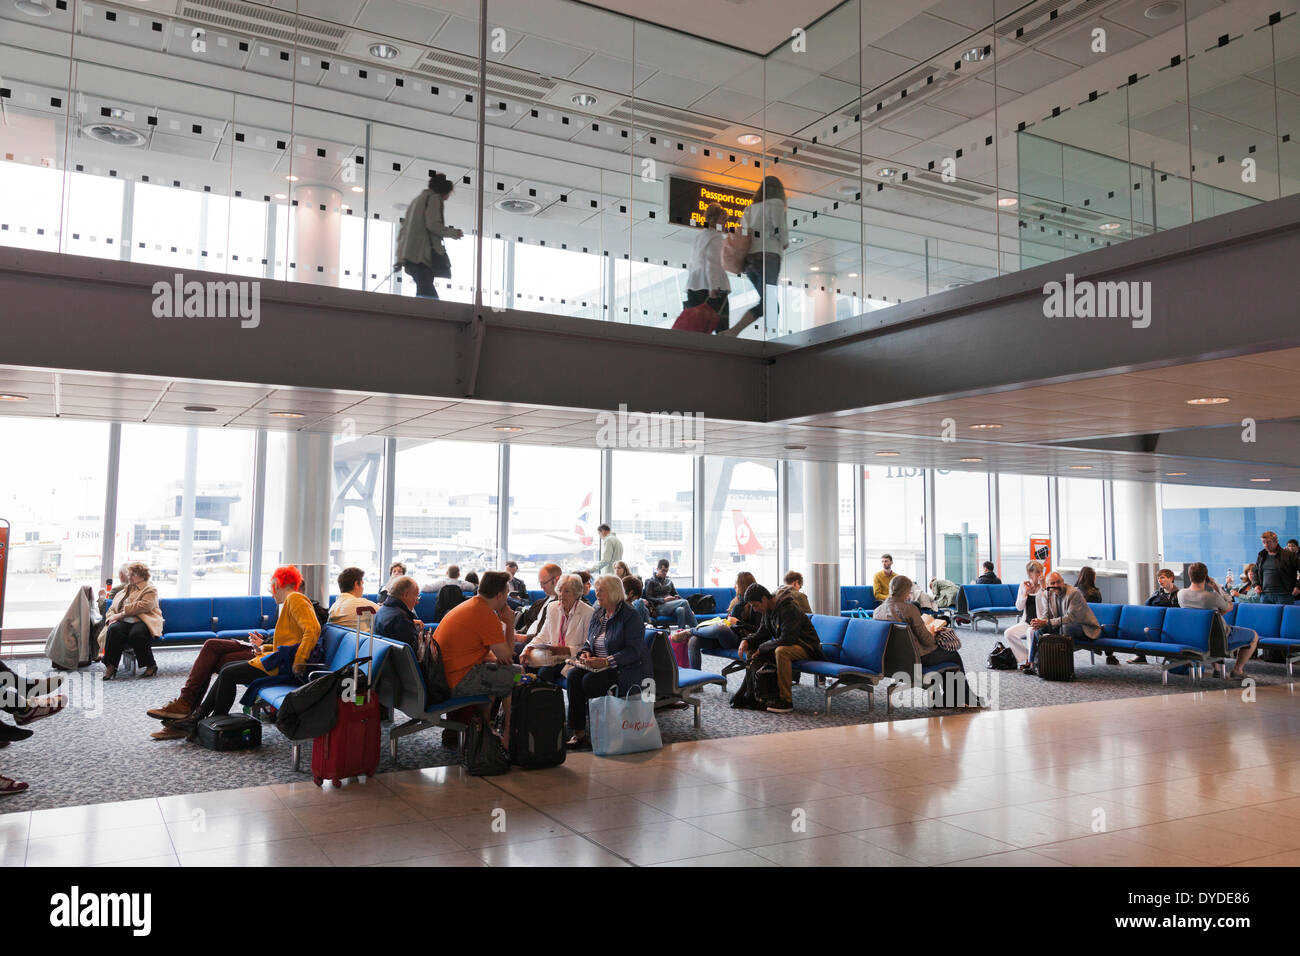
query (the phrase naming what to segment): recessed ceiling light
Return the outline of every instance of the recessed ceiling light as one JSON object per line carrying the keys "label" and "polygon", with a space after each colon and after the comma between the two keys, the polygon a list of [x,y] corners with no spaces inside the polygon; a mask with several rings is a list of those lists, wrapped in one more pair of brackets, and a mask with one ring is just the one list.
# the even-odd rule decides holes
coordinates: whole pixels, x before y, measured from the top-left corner
{"label": "recessed ceiling light", "polygon": [[538,212],[541,208],[540,204],[530,199],[516,198],[506,198],[495,203],[495,208],[508,213],[519,215],[530,215]]}
{"label": "recessed ceiling light", "polygon": [[369,46],[369,52],[371,56],[379,59],[390,60],[396,58],[400,53],[399,49],[389,44],[380,42]]}
{"label": "recessed ceiling light", "polygon": [[878,169],[876,173],[877,177],[884,179],[891,179],[898,175],[899,170],[897,168],[885,166]]}
{"label": "recessed ceiling light", "polygon": [[1173,0],[1162,0],[1144,9],[1144,17],[1148,19],[1154,20],[1166,18],[1175,14],[1181,9],[1181,4]]}
{"label": "recessed ceiling light", "polygon": [[121,107],[110,108],[109,114],[111,118],[118,119],[127,119],[127,111]]}
{"label": "recessed ceiling light", "polygon": [[962,59],[967,62],[975,62],[983,60],[989,55],[989,51],[987,47],[976,47],[967,50],[962,55]]}
{"label": "recessed ceiling light", "polygon": [[597,105],[598,99],[594,94],[587,92],[582,92],[576,94],[571,97],[571,101],[575,106],[588,109]]}
{"label": "recessed ceiling light", "polygon": [[278,200],[284,200],[288,199],[287,194],[281,193],[274,194],[274,198]]}
{"label": "recessed ceiling light", "polygon": [[497,103],[495,104],[485,104],[484,109],[485,116],[494,117],[506,116],[507,110],[503,104]]}
{"label": "recessed ceiling light", "polygon": [[351,187],[351,192],[356,193],[364,193],[364,186],[355,185]]}
{"label": "recessed ceiling light", "polygon": [[1172,477],[1178,477],[1185,476],[1189,473],[1183,472],[1167,472],[1165,476]]}
{"label": "recessed ceiling light", "polygon": [[852,272],[847,274],[847,278],[856,278],[860,275],[856,272]]}
{"label": "recessed ceiling light", "polygon": [[741,145],[750,146],[758,146],[764,141],[761,135],[754,133],[746,133],[738,136],[737,140]]}
{"label": "recessed ceiling light", "polygon": [[815,272],[819,272],[821,267],[817,266],[810,266],[810,271]]}
{"label": "recessed ceiling light", "polygon": [[495,431],[503,433],[518,433],[524,429],[520,426],[494,426]]}
{"label": "recessed ceiling light", "polygon": [[1003,207],[1010,207],[1018,205],[1018,198],[1016,197],[1007,196],[999,198],[997,202],[998,206]]}
{"label": "recessed ceiling light", "polygon": [[271,411],[267,413],[270,417],[288,419],[300,419],[305,417],[305,414],[292,411]]}
{"label": "recessed ceiling light", "polygon": [[860,184],[856,183],[845,183],[836,188],[837,193],[843,196],[852,197],[856,196],[861,190]]}
{"label": "recessed ceiling light", "polygon": [[987,429],[995,429],[1003,427],[1000,423],[980,423],[968,426],[972,429],[982,430]]}
{"label": "recessed ceiling light", "polygon": [[984,460],[979,457],[964,457],[959,459],[960,462],[969,463],[974,463],[981,462]]}
{"label": "recessed ceiling light", "polygon": [[896,457],[900,455],[900,453],[896,451],[878,451],[874,454],[879,457]]}
{"label": "recessed ceiling light", "polygon": [[1073,465],[1068,467],[1072,470],[1091,470],[1093,466],[1089,465]]}
{"label": "recessed ceiling light", "polygon": [[1248,479],[1252,482],[1259,483],[1266,483],[1271,481],[1272,478],[1262,477]]}
{"label": "recessed ceiling light", "polygon": [[789,240],[791,244],[800,244],[804,242],[804,238],[801,236],[790,236]]}
{"label": "recessed ceiling light", "polygon": [[206,405],[184,405],[184,410],[189,412],[206,413],[217,412],[217,407]]}
{"label": "recessed ceiling light", "polygon": [[14,393],[7,393],[5,394],[0,394],[0,401],[15,402],[28,401],[28,396]]}
{"label": "recessed ceiling light", "polygon": [[299,181],[299,177],[293,174],[289,174],[284,177],[286,181],[295,182]]}
{"label": "recessed ceiling light", "polygon": [[1116,231],[1121,228],[1121,224],[1118,222],[1107,222],[1099,225],[1098,228],[1102,231]]}
{"label": "recessed ceiling light", "polygon": [[1190,405],[1222,405],[1230,402],[1230,398],[1226,397],[1202,397],[1187,400],[1186,403]]}
{"label": "recessed ceiling light", "polygon": [[33,17],[46,17],[51,15],[52,10],[42,2],[38,0],[15,0],[15,7],[21,12]]}

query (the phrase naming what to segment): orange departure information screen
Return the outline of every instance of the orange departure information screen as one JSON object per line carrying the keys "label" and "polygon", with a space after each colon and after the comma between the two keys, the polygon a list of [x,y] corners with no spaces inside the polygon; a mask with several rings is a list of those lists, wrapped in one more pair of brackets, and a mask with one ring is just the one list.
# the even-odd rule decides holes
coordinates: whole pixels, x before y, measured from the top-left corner
{"label": "orange departure information screen", "polygon": [[727,227],[737,227],[745,211],[752,203],[753,189],[736,188],[669,176],[669,219],[673,224],[703,227],[705,220],[705,211],[711,203],[718,203],[728,214]]}

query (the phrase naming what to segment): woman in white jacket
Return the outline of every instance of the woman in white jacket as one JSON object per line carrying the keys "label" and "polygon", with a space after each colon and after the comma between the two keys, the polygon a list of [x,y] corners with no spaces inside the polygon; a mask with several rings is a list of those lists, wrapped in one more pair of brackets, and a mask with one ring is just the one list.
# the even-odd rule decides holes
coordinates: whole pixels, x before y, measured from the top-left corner
{"label": "woman in white jacket", "polygon": [[[1028,665],[1029,653],[1026,641],[1030,628],[1029,621],[1046,615],[1046,593],[1044,583],[1044,565],[1036,560],[1031,560],[1026,566],[1028,580],[1021,583],[1016,597],[1016,609],[1021,612],[1021,620],[1005,630],[1004,639],[1012,651],[1022,668]],[[1033,606],[1028,606],[1032,600]]]}
{"label": "woman in white jacket", "polygon": [[[557,600],[547,605],[543,612],[545,616],[537,633],[520,652],[520,664],[531,667],[534,649],[544,645],[555,649],[554,653],[569,657],[574,656],[584,645],[593,608],[581,600],[585,589],[580,575],[570,573],[562,576],[556,587]],[[542,665],[537,673],[541,680],[556,682],[569,665],[565,662]]]}
{"label": "woman in white jacket", "polygon": [[450,261],[443,243],[444,238],[458,239],[463,236],[462,230],[445,225],[444,206],[453,191],[453,185],[444,174],[439,173],[431,176],[428,186],[409,206],[400,228],[397,240],[397,266],[403,268],[416,283],[416,296],[437,299],[435,278],[450,276]]}
{"label": "woman in white jacket", "polygon": [[723,229],[727,216],[726,211],[716,202],[706,207],[704,227],[698,230],[692,245],[688,269],[686,307],[690,308],[706,303],[721,317],[714,331],[720,332],[728,329],[728,318],[725,308],[730,289],[730,279],[722,260],[722,252],[726,233]]}

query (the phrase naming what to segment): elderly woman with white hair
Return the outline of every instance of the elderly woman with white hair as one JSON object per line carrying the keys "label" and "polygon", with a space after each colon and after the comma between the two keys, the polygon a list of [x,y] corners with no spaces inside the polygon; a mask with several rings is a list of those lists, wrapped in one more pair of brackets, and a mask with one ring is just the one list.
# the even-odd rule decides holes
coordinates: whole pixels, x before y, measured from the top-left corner
{"label": "elderly woman with white hair", "polygon": [[589,622],[585,644],[576,656],[577,663],[567,676],[569,724],[574,736],[567,742],[569,747],[584,748],[589,746],[587,700],[605,695],[615,685],[622,696],[640,687],[642,680],[653,676],[653,665],[642,619],[626,601],[622,582],[617,576],[610,574],[598,577],[594,583],[597,602]]}
{"label": "elderly woman with white hair", "polygon": [[[543,622],[537,634],[530,639],[520,653],[520,663],[526,666],[538,666],[532,662],[544,658],[573,657],[583,649],[594,609],[582,600],[585,590],[581,576],[572,573],[562,575],[556,586],[557,600],[546,609]],[[555,683],[571,665],[567,660],[544,664],[538,670],[539,679]]]}

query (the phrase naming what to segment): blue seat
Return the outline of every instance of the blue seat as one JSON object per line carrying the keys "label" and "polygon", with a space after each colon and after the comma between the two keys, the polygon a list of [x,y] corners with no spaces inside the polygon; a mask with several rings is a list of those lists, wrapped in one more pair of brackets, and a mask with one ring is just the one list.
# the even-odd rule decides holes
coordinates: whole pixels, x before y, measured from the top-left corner
{"label": "blue seat", "polygon": [[970,616],[972,626],[977,628],[979,621],[988,621],[998,626],[1000,617],[1009,616],[1019,616],[1020,612],[1015,606],[1016,589],[1009,585],[989,585],[970,584],[961,586],[963,611]]}
{"label": "blue seat", "polygon": [[838,661],[844,639],[848,628],[852,620],[841,616],[835,616],[815,614],[810,619],[822,645],[823,654]]}
{"label": "blue seat", "polygon": [[438,595],[434,592],[422,592],[417,601],[414,611],[417,618],[425,624],[434,623],[434,612],[437,602]]}
{"label": "blue seat", "polygon": [[1119,621],[1124,605],[1100,603],[1092,603],[1090,607],[1102,628],[1102,639],[1113,639],[1118,638]]}
{"label": "blue seat", "polygon": [[261,631],[267,628],[267,616],[263,608],[262,598],[257,596],[212,598],[212,615],[216,619],[214,627],[217,638],[228,639],[245,639],[250,631]]}
{"label": "blue seat", "polygon": [[164,619],[164,627],[160,640],[164,642],[189,643],[199,643],[217,637],[213,609],[213,598],[159,598],[159,610]]}
{"label": "blue seat", "polygon": [[439,727],[463,734],[467,725],[448,718],[449,714],[464,707],[490,703],[490,697],[480,696],[431,701],[413,648],[401,642],[386,642],[391,645],[384,656],[382,668],[377,672],[374,682],[375,692],[382,703],[395,711],[399,710],[410,718],[405,723],[391,728],[389,734],[390,757],[395,768],[398,761],[398,740],[402,737],[428,728]]}
{"label": "blue seat", "polygon": [[531,589],[527,591],[530,604],[542,599],[545,597],[545,592],[539,589]]}
{"label": "blue seat", "polygon": [[1194,676],[1199,676],[1203,664],[1212,658],[1211,636],[1215,623],[1216,612],[1207,609],[1185,608],[1140,608],[1134,606],[1125,608],[1125,616],[1131,610],[1163,611],[1158,630],[1152,626],[1148,632],[1153,636],[1136,644],[1136,652],[1165,658],[1162,667],[1162,683],[1167,683],[1169,671],[1188,664]]}
{"label": "blue seat", "polygon": [[860,610],[869,611],[874,609],[880,602],[875,598],[873,588],[869,586],[841,586],[840,591],[841,599],[840,603],[841,611]]}
{"label": "blue seat", "polygon": [[[828,634],[818,629],[823,641],[822,650],[827,659],[819,661],[801,661],[794,664],[794,672],[815,674],[819,684],[828,678],[834,682],[826,686],[826,712],[830,713],[832,697],[857,689],[865,689],[868,693],[868,710],[874,705],[872,692],[884,675],[886,650],[892,634],[897,639],[908,641],[907,635],[894,630],[906,626],[860,618],[832,618],[827,616],[824,620],[841,622],[843,627]],[[818,615],[814,615],[814,627],[817,623]]]}

